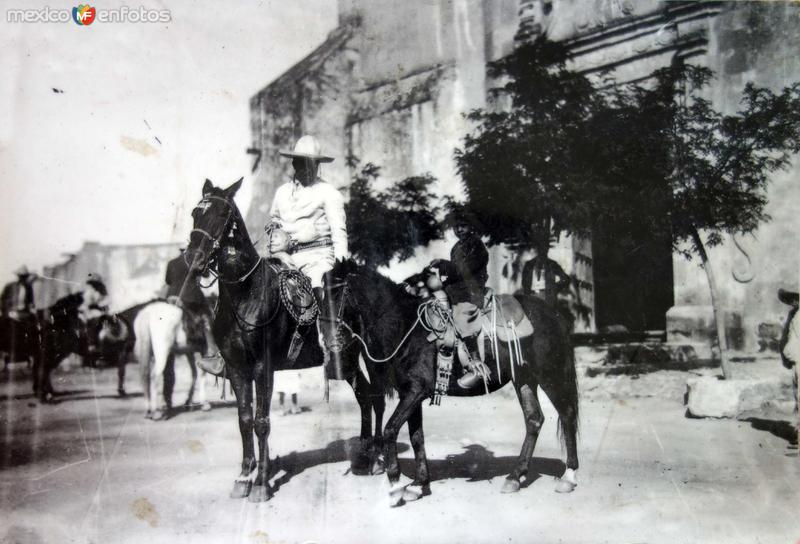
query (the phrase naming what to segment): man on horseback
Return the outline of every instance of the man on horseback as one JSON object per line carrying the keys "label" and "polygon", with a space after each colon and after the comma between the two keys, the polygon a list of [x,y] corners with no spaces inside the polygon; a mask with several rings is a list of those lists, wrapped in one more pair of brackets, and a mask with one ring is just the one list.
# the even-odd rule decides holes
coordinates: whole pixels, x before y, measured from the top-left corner
{"label": "man on horseback", "polygon": [[319,177],[319,164],[333,162],[333,158],[322,154],[319,143],[313,136],[305,135],[298,140],[293,150],[279,153],[284,157],[291,158],[294,171],[293,179],[279,187],[274,197],[270,213],[271,219],[268,229],[270,233],[270,252],[281,257],[308,277],[317,303],[321,308],[324,299],[323,284],[323,275],[332,269],[335,261],[348,258],[348,245],[343,196],[336,188]]}
{"label": "man on horseback", "polygon": [[[484,306],[486,295],[488,252],[476,229],[477,223],[476,219],[466,212],[450,212],[446,220],[453,228],[458,240],[452,248],[449,261],[438,259],[431,262],[430,268],[437,269],[453,311],[453,321],[467,348],[470,360],[469,369],[457,383],[464,388],[470,388],[480,380],[482,372],[478,369],[483,365],[479,353],[477,336],[481,329],[480,313]],[[439,350],[440,359],[452,358],[452,348],[444,345]]]}
{"label": "man on horseback", "polygon": [[[83,293],[83,301],[79,309],[80,317],[86,328],[86,339],[88,343],[88,353],[94,355],[98,352],[99,337],[103,322],[103,318],[108,315],[109,300],[107,288],[102,277],[96,273],[90,273],[85,283],[85,287]],[[85,364],[92,366],[94,358],[90,357],[85,360]]]}
{"label": "man on horseback", "polygon": [[36,277],[35,274],[31,274],[26,266],[24,265],[14,271],[18,279],[14,282],[8,283],[4,288],[0,296],[2,315],[17,320],[22,321],[34,315],[34,300],[33,283]]}
{"label": "man on horseback", "polygon": [[[175,304],[184,310],[188,322],[197,324],[202,333],[205,342],[205,351],[198,364],[202,369],[211,374],[220,375],[224,364],[213,336],[211,327],[212,319],[211,310],[201,289],[196,275],[191,273],[189,264],[186,260],[183,247],[181,250],[181,254],[168,262],[165,277],[167,300]],[[187,330],[191,330],[195,327],[188,327]]]}

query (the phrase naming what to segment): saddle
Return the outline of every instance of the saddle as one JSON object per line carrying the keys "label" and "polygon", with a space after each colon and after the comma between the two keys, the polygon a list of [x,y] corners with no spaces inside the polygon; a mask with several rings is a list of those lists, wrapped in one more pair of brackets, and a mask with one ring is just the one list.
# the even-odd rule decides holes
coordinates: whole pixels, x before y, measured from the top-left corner
{"label": "saddle", "polygon": [[[534,328],[519,301],[512,295],[494,295],[490,290],[486,295],[483,308],[455,317],[439,304],[428,304],[423,317],[430,332],[428,341],[437,341],[446,345],[453,345],[456,339],[477,335],[478,345],[481,362],[485,362],[485,344],[487,340],[511,344],[534,333]],[[457,342],[457,353],[462,364],[466,364],[470,359],[463,342]]]}

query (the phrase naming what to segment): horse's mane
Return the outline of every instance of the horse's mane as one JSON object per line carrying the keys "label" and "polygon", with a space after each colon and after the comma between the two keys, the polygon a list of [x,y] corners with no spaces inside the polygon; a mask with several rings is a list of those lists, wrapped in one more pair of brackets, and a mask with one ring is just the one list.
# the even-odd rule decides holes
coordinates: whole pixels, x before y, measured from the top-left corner
{"label": "horse's mane", "polygon": [[414,313],[420,301],[417,297],[406,292],[404,288],[377,271],[368,267],[357,263],[351,259],[337,260],[330,273],[334,281],[345,281],[355,276],[359,281],[347,281],[350,288],[356,295],[357,300],[364,301],[370,301],[369,307],[361,307],[358,309],[370,314],[387,314],[387,308],[404,315]]}

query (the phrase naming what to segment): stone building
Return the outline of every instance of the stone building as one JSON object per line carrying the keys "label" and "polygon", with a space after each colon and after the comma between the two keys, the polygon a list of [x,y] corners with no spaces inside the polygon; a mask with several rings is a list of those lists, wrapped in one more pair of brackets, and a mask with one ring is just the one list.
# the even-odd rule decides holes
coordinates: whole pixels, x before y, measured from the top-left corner
{"label": "stone building", "polygon": [[[352,155],[382,166],[382,183],[389,184],[408,176],[430,172],[438,179],[437,191],[442,194],[460,194],[460,184],[454,168],[453,151],[470,128],[461,114],[484,104],[491,84],[485,66],[514,50],[517,31],[523,39],[545,33],[550,39],[567,43],[574,55],[572,68],[592,75],[607,70],[620,82],[641,80],[677,56],[711,67],[718,74],[708,96],[721,111],[734,112],[743,87],[749,80],[776,90],[800,78],[800,6],[787,2],[709,2],[602,0],[339,0],[339,25],[317,49],[251,98],[252,146],[260,151],[262,160],[247,221],[252,229],[263,228],[274,190],[286,179],[290,163],[279,158],[278,149],[290,148],[299,135],[313,132],[337,161],[323,170],[323,178],[344,189],[352,176],[343,158]],[[676,338],[710,316],[708,285],[699,263],[672,254],[668,241],[651,239],[644,232],[632,247],[621,247],[598,231],[591,242],[563,238],[551,255],[580,280],[579,299],[593,311],[583,330],[621,324],[632,330],[661,329]],[[773,179],[768,210],[773,219],[754,235],[737,241],[751,261],[731,241],[711,252],[712,263],[721,282],[733,343],[736,347],[753,347],[758,323],[780,320],[781,308],[774,294],[779,286],[796,287],[798,262],[796,234],[800,221],[792,208],[800,195],[797,165]],[[493,248],[489,282],[500,291],[512,291],[518,286],[503,270],[514,257],[503,248]],[[446,256],[448,244],[442,241],[420,251],[418,258],[391,267],[389,273],[397,280],[414,271],[433,256]],[[733,279],[733,271],[754,278],[746,284]]]}
{"label": "stone building", "polygon": [[179,253],[180,243],[147,244],[141,245],[105,245],[95,242],[85,242],[82,248],[74,254],[70,254],[64,262],[50,266],[44,266],[42,277],[35,285],[36,303],[37,308],[46,308],[60,298],[70,293],[82,290],[89,274],[99,274],[108,288],[111,312],[117,312],[153,298],[158,295],[163,286],[167,262]]}

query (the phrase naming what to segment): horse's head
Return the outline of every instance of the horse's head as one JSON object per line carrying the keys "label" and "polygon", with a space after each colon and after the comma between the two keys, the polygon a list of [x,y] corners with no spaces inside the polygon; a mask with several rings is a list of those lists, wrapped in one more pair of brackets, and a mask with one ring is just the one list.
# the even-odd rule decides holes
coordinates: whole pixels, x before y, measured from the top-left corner
{"label": "horse's head", "polygon": [[320,311],[319,323],[325,344],[332,353],[340,353],[352,340],[353,325],[358,322],[357,308],[353,297],[354,291],[350,284],[359,282],[359,268],[352,260],[342,260],[336,262],[331,270],[324,277],[325,300]]}
{"label": "horse's head", "polygon": [[233,197],[241,186],[243,179],[239,180],[226,189],[215,187],[209,179],[205,181],[202,191],[203,197],[192,212],[193,226],[188,244],[184,257],[192,270],[196,272],[204,272],[216,258],[223,239],[228,234],[238,213]]}

